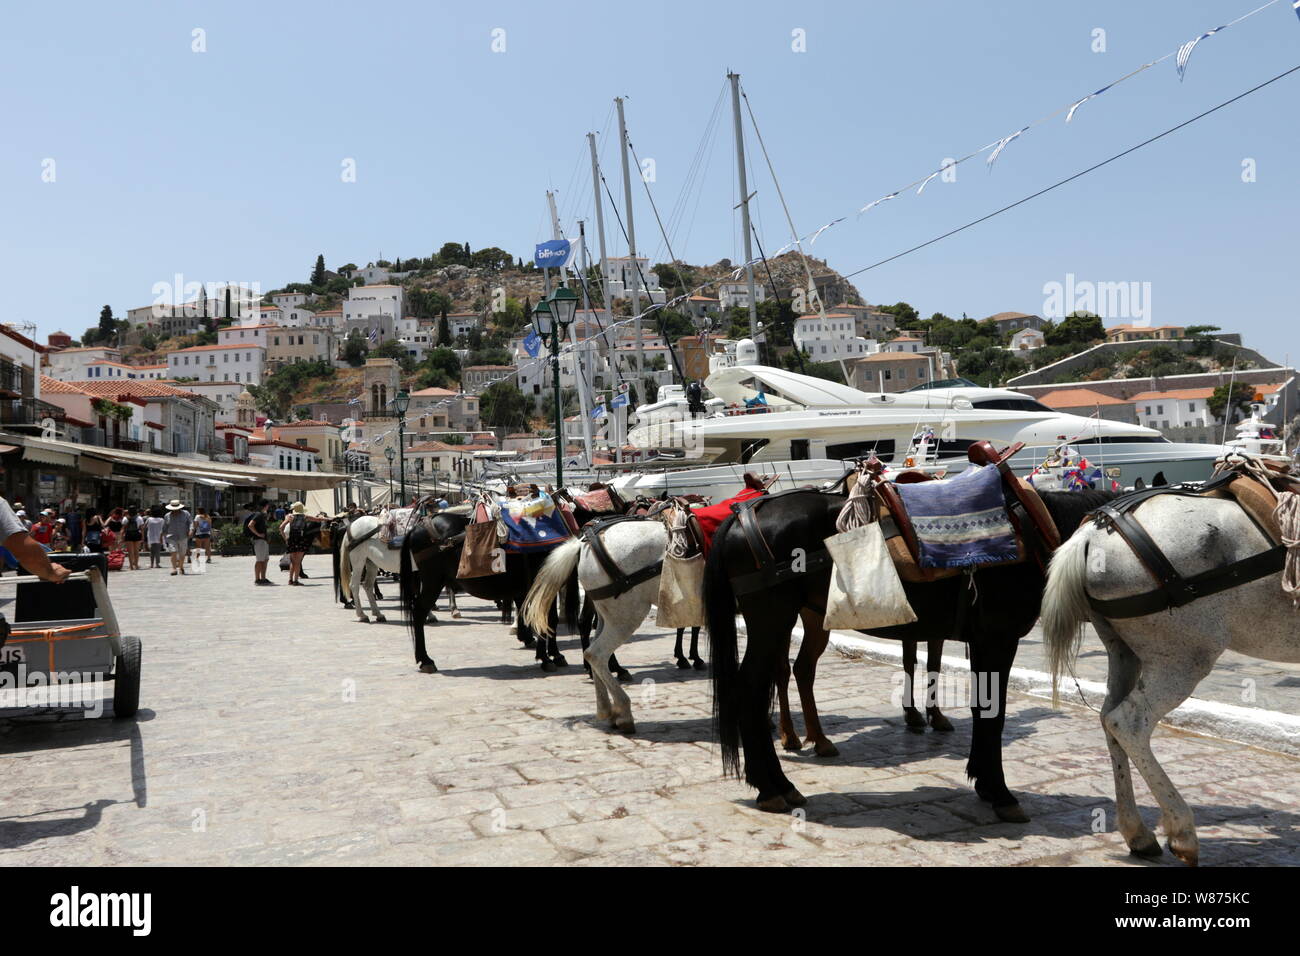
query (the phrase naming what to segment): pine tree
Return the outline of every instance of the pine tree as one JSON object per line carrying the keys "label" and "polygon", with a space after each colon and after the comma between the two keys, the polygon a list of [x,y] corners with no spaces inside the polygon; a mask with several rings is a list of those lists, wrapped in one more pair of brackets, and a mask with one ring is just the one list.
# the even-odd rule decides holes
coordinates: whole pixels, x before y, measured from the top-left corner
{"label": "pine tree", "polygon": [[445,307],[442,311],[438,326],[438,338],[437,342],[438,346],[450,346],[452,342],[449,326],[447,309]]}
{"label": "pine tree", "polygon": [[467,241],[464,245],[464,263],[468,265],[471,261],[471,254],[470,245]]}
{"label": "pine tree", "polygon": [[106,304],[101,310],[98,326],[101,340],[105,340],[114,335],[116,330],[114,318],[111,306]]}
{"label": "pine tree", "polygon": [[323,286],[325,282],[325,261],[322,253],[318,256],[310,278],[310,284],[317,287]]}

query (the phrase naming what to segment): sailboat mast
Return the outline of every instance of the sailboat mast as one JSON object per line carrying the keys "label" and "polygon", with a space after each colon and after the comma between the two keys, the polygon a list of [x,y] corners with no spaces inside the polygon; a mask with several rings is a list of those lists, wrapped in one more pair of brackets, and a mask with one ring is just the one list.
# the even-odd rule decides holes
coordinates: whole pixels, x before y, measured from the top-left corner
{"label": "sailboat mast", "polygon": [[[601,266],[601,285],[606,315],[612,325],[613,320],[612,307],[609,291],[609,273],[603,214],[603,202],[601,188],[601,179],[594,132],[587,133],[592,169],[592,177]],[[605,343],[606,351],[613,365],[615,380],[618,376],[616,343],[607,337]],[[616,461],[622,463],[622,442],[616,440]],[[624,410],[619,408],[615,413],[616,421],[618,414]]]}
{"label": "sailboat mast", "polygon": [[634,318],[635,341],[636,347],[636,382],[640,382],[644,373],[644,356],[640,310],[639,270],[636,257],[632,196],[628,157],[630,153],[624,115],[623,98],[615,98],[619,125],[621,165],[626,209],[628,246],[632,269],[631,309]]}
{"label": "sailboat mast", "polygon": [[741,198],[740,205],[742,216],[743,245],[745,258],[745,269],[748,288],[748,307],[750,323],[750,337],[755,338],[757,334],[756,290],[753,265],[750,218],[748,203],[751,197],[748,189],[744,148],[744,138],[741,117],[739,91],[739,74],[728,72],[727,77],[731,85],[735,142],[738,173],[738,182]]}
{"label": "sailboat mast", "polygon": [[[587,374],[588,363],[583,360],[589,339],[579,340],[578,331],[578,324],[575,320],[570,326],[570,339],[575,380],[579,399],[579,411],[582,418],[584,445],[587,466],[591,467],[594,461],[592,449],[592,422],[590,414],[591,399]],[[580,279],[581,295],[585,318],[590,315],[590,306],[586,283],[587,259],[585,240],[585,224],[579,219]]]}

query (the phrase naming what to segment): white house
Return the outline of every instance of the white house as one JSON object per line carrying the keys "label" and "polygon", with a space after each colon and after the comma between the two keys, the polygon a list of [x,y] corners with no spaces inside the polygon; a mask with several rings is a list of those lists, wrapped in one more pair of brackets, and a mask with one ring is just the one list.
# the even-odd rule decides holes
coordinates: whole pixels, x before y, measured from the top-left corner
{"label": "white house", "polygon": [[634,260],[630,257],[609,257],[602,261],[602,268],[608,299],[629,299],[634,288],[639,289],[641,298],[654,303],[663,303],[666,299],[666,293],[660,286],[657,274],[650,270],[648,259],[639,256]]}
{"label": "white house", "polygon": [[250,344],[237,344],[196,346],[167,353],[169,378],[194,378],[202,382],[233,382],[245,384],[261,384],[265,355],[265,346]]}
{"label": "white house", "polygon": [[91,381],[109,379],[156,380],[161,380],[167,377],[168,367],[165,363],[158,365],[135,365],[111,361],[101,360],[87,364],[84,378]]}
{"label": "white house", "polygon": [[[721,309],[740,307],[749,308],[749,295],[748,282],[743,279],[738,281],[732,281],[721,283],[718,288],[718,297]],[[766,287],[756,280],[755,285],[756,304],[764,302],[766,298]]]}
{"label": "white house", "polygon": [[220,408],[215,417],[218,423],[235,423],[237,419],[237,403],[239,396],[244,390],[244,384],[227,381],[203,381],[186,383],[182,386],[185,390],[209,399]]}
{"label": "white house", "polygon": [[257,325],[239,326],[237,325],[218,329],[218,344],[224,346],[231,346],[254,345],[266,347],[268,343],[267,336],[270,331],[280,328],[273,324],[261,324]]}
{"label": "white house", "polygon": [[1046,343],[1044,334],[1037,329],[1025,328],[1016,332],[1011,336],[1009,350],[1014,352],[1031,351],[1044,347]]}
{"label": "white house", "polygon": [[395,337],[396,323],[404,317],[404,291],[401,286],[382,284],[349,288],[347,298],[343,303],[343,317],[346,330],[359,329],[367,336],[374,329],[379,331],[379,342]]}
{"label": "white house", "polygon": [[103,361],[120,363],[121,355],[120,349],[104,347],[73,347],[47,353],[47,365],[44,371],[49,377],[63,381],[82,381],[88,378],[87,369],[91,364]]}
{"label": "white house", "polygon": [[800,316],[795,323],[794,342],[816,362],[830,362],[855,359],[877,351],[879,347],[875,340],[861,337],[857,333],[857,324],[853,315],[848,313],[831,312],[824,317],[818,314]]}

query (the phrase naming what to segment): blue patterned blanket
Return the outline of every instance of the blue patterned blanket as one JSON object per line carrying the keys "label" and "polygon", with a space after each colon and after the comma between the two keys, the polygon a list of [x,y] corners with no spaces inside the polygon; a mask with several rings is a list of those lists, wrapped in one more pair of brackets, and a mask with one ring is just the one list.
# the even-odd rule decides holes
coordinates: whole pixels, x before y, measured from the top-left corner
{"label": "blue patterned blanket", "polygon": [[508,531],[508,539],[504,546],[505,551],[518,553],[546,551],[562,543],[571,535],[558,509],[552,511],[551,515],[539,515],[535,518],[529,517],[512,518],[507,510],[503,509],[500,516]]}
{"label": "blue patterned blanket", "polygon": [[953,479],[895,485],[917,536],[920,566],[924,568],[960,568],[1012,562],[1019,557],[1015,536],[1005,509],[1001,475],[995,466],[971,467]]}

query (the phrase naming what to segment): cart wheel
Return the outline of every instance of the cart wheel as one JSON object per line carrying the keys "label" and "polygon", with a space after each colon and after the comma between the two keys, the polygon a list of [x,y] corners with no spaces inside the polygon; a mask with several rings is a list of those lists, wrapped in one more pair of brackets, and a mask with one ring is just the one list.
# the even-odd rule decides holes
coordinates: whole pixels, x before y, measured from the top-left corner
{"label": "cart wheel", "polygon": [[134,716],[138,710],[140,683],[142,646],[140,640],[133,636],[123,636],[120,641],[121,652],[115,659],[113,707],[115,718],[128,718]]}

